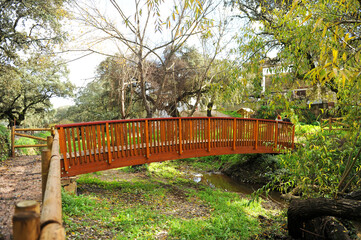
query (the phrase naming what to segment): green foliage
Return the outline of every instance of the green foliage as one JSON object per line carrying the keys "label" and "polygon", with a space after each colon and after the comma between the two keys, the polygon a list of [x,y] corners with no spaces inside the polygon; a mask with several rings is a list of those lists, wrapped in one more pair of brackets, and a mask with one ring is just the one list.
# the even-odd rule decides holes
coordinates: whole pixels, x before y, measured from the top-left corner
{"label": "green foliage", "polygon": [[[339,185],[341,176],[345,171],[347,160],[350,156],[355,156],[355,152],[361,147],[361,141],[357,128],[355,132],[347,132],[341,133],[317,131],[317,134],[308,134],[294,152],[287,152],[283,155],[279,155],[280,170],[276,176],[275,181],[279,184],[278,189],[284,192],[288,192],[297,186],[297,192],[302,193],[302,197],[316,197],[320,196],[327,197],[334,197],[340,192]],[[352,172],[348,178],[351,181],[347,191],[351,191],[358,188],[358,185],[361,180],[357,168],[353,168]],[[357,158],[356,166],[361,166],[361,160]]]}
{"label": "green foliage", "polygon": [[9,140],[10,133],[9,129],[2,125],[0,125],[0,161],[6,160],[9,154],[10,148],[10,138]]}

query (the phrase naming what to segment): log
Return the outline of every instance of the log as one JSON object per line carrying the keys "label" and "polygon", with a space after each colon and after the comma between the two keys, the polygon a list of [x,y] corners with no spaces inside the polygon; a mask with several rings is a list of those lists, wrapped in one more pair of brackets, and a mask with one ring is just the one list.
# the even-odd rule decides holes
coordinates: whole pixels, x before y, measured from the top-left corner
{"label": "log", "polygon": [[40,240],[50,240],[48,239],[57,240],[64,240],[65,238],[65,231],[63,227],[60,224],[56,223],[52,223],[47,225],[42,229],[40,237]]}
{"label": "log", "polygon": [[42,163],[41,167],[42,173],[42,200],[44,200],[45,191],[48,177],[49,168],[51,156],[51,153],[49,149],[48,149],[41,151],[41,157]]}
{"label": "log", "polygon": [[33,211],[26,211],[22,212],[19,212],[14,214],[13,219],[13,239],[16,240],[37,240],[39,236],[40,232],[40,215],[37,213]]}
{"label": "log", "polygon": [[51,155],[52,155],[49,168],[48,176],[43,202],[41,217],[41,225],[44,226],[49,223],[57,223],[62,224],[61,186],[60,177],[60,165],[59,142],[59,137],[56,131],[55,139],[54,137],[53,143]]}
{"label": "log", "polygon": [[15,204],[15,214],[18,213],[22,212],[31,211],[40,214],[40,205],[37,201],[33,200],[24,200],[26,201],[21,201]]}
{"label": "log", "polygon": [[302,230],[306,222],[317,217],[330,216],[338,217],[350,220],[357,220],[361,219],[361,201],[354,200],[348,199],[337,199],[315,198],[317,199],[295,200],[291,201],[288,211],[288,228],[290,236],[294,238],[298,238],[302,237]]}

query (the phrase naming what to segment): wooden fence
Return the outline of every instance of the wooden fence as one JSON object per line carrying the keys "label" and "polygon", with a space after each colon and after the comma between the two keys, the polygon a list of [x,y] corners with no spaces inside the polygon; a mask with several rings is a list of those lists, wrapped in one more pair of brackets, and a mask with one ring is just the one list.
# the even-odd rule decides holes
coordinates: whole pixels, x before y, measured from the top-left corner
{"label": "wooden fence", "polygon": [[332,131],[338,130],[342,130],[346,131],[349,130],[350,126],[350,125],[341,122],[345,118],[333,118],[332,117],[325,119],[321,119],[321,128],[325,130]]}
{"label": "wooden fence", "polygon": [[62,225],[62,214],[60,169],[59,136],[57,131],[54,132],[54,137],[47,137],[47,143],[48,149],[42,151],[42,191],[43,195],[41,215],[39,205],[36,201],[23,201],[16,204],[15,213],[13,217],[13,240],[33,240],[40,239],[45,240],[54,239],[61,240],[65,239],[65,231]]}
{"label": "wooden fence", "polygon": [[286,122],[277,122],[272,120],[241,118],[197,117],[199,118],[163,118],[120,120],[57,125],[60,138],[60,148],[62,156],[61,166],[62,176],[72,176],[80,174],[114,168],[160,161],[193,157],[242,153],[278,153],[280,148],[293,148],[294,142],[294,124]]}
{"label": "wooden fence", "polygon": [[25,137],[28,138],[35,139],[41,141],[47,141],[47,139],[27,134],[21,133],[19,132],[26,132],[33,131],[31,132],[40,131],[52,131],[52,129],[50,128],[16,128],[14,125],[11,129],[11,151],[12,157],[15,157],[15,148],[21,148],[40,147],[45,147],[47,146],[46,142],[45,144],[19,145],[15,145],[15,136]]}

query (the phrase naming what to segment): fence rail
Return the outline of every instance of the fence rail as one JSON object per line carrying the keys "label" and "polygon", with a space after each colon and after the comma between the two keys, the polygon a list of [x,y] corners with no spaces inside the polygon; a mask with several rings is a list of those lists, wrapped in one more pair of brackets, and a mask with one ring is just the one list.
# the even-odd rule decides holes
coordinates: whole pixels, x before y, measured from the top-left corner
{"label": "fence rail", "polygon": [[27,134],[21,133],[18,132],[39,131],[48,131],[52,132],[54,130],[50,128],[16,128],[14,125],[11,129],[11,151],[12,157],[15,157],[15,148],[21,148],[40,147],[45,147],[48,145],[46,144],[35,144],[19,145],[15,145],[15,136],[25,137],[28,138],[35,139],[39,141],[47,141],[47,139]]}
{"label": "fence rail", "polygon": [[342,120],[345,118],[333,118],[332,117],[325,119],[321,119],[321,128],[326,130],[333,131],[338,130],[342,130],[346,131],[350,129],[350,125],[348,124],[342,123]]}
{"label": "fence rail", "polygon": [[60,150],[62,155],[61,168],[62,176],[70,176],[113,168],[183,158],[240,153],[278,153],[280,147],[293,148],[294,142],[294,125],[287,122],[277,122],[272,120],[240,118],[197,117],[199,118],[161,118],[106,121],[70,124],[56,126],[59,132]]}
{"label": "fence rail", "polygon": [[13,236],[14,240],[35,240],[39,239],[44,240],[54,239],[61,240],[65,240],[65,231],[62,225],[62,212],[60,163],[59,138],[58,131],[53,131],[54,137],[50,136],[47,139],[47,143],[48,149],[42,151],[42,196],[43,194],[41,214],[40,211],[39,204],[35,201],[23,201],[16,204],[15,213],[13,217]]}

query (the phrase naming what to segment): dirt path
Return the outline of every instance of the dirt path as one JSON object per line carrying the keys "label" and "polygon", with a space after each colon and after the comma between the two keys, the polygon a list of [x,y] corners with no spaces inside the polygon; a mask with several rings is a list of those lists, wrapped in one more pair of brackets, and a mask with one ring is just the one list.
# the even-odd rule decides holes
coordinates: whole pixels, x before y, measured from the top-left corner
{"label": "dirt path", "polygon": [[14,203],[23,200],[32,200],[41,201],[41,161],[40,156],[22,156],[20,157],[10,158],[0,163],[0,240],[5,239],[11,239],[12,231],[12,218],[14,210]]}

